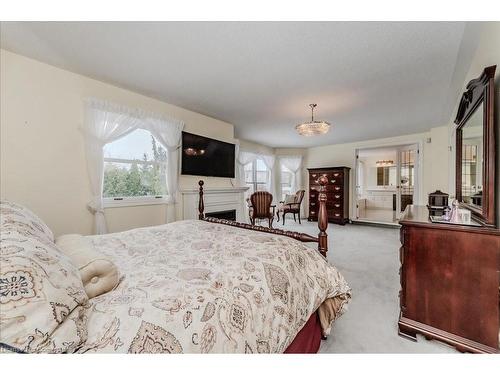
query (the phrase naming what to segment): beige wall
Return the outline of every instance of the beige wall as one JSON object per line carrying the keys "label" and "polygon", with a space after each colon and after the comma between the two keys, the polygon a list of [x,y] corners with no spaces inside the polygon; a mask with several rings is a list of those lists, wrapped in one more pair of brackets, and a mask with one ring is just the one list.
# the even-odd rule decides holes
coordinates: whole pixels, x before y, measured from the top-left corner
{"label": "beige wall", "polygon": [[244,151],[262,154],[272,155],[275,151],[273,148],[253,142],[241,139],[239,142],[240,146],[240,150],[244,150]]}
{"label": "beige wall", "polygon": [[[350,143],[309,148],[306,159],[305,168],[327,167],[346,166],[351,168],[350,179],[351,194],[350,195],[350,215],[353,219],[352,200],[353,196],[352,189],[355,183],[354,175],[355,167],[355,155],[356,149],[417,143],[422,146],[421,151],[421,162],[419,175],[421,183],[421,198],[420,203],[426,204],[426,200],[427,194],[437,189],[446,191],[448,187],[449,156],[448,143],[448,131],[446,126],[433,128],[428,132],[402,136]],[[427,143],[430,137],[431,142]]]}
{"label": "beige wall", "polygon": [[245,140],[239,140],[240,144],[240,149],[251,152],[265,154],[269,154],[279,156],[291,156],[300,155],[305,156],[307,153],[307,148],[273,148],[253,142]]}
{"label": "beige wall", "polygon": [[[27,206],[40,216],[54,230],[55,234],[74,233],[91,234],[93,226],[93,217],[85,207],[91,196],[82,136],[78,129],[83,121],[83,98],[94,97],[171,116],[185,121],[187,131],[234,143],[233,125],[98,81],[51,66],[1,49],[0,60],[0,105],[1,112],[0,123],[1,197]],[[110,232],[125,230],[135,227],[161,224],[165,222],[167,206],[163,205],[143,206],[106,209],[106,218]],[[180,176],[180,187],[195,187],[199,178],[190,176]],[[230,180],[221,178],[204,178],[209,186],[230,186]]]}

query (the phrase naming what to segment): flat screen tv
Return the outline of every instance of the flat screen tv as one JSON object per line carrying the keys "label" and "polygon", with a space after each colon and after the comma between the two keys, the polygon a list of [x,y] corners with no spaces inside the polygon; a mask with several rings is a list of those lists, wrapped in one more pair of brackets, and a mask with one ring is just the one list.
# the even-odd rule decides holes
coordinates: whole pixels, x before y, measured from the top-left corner
{"label": "flat screen tv", "polygon": [[190,175],[235,178],[235,144],[228,143],[205,137],[185,132],[182,132],[182,147],[181,170],[181,174],[186,175]]}

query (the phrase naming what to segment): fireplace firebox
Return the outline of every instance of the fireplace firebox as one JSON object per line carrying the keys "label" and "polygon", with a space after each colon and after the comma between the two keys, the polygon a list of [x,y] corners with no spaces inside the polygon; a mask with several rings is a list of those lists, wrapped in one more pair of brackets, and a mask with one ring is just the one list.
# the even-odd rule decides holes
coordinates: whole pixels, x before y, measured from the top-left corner
{"label": "fireplace firebox", "polygon": [[227,210],[221,211],[204,213],[206,217],[210,217],[235,221],[236,221],[236,210],[234,209],[232,210]]}

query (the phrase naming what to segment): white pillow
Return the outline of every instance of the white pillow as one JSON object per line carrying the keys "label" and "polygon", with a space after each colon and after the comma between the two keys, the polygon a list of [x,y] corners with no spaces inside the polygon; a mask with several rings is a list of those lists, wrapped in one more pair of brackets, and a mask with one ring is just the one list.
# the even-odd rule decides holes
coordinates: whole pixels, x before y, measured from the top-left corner
{"label": "white pillow", "polygon": [[102,254],[96,251],[89,240],[81,235],[77,234],[70,234],[61,236],[56,239],[56,245],[65,255],[69,257],[72,262],[79,270],[85,291],[89,298],[95,297],[113,290],[119,284],[119,274],[118,269],[112,261]]}

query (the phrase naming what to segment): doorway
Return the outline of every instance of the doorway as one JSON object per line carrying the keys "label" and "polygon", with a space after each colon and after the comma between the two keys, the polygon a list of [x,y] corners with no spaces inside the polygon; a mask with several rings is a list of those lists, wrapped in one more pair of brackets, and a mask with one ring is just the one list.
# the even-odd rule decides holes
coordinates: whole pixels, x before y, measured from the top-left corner
{"label": "doorway", "polygon": [[419,165],[419,144],[359,149],[356,152],[355,195],[354,193],[355,217],[356,221],[396,225],[407,206],[416,202],[419,189],[418,169]]}

